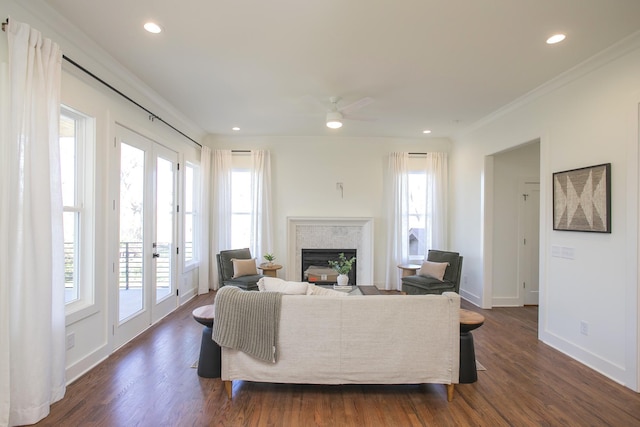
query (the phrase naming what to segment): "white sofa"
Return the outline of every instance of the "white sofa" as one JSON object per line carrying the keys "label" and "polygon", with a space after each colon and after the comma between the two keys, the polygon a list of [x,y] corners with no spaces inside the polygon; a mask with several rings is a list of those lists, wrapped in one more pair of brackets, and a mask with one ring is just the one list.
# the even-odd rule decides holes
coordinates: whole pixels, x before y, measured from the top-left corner
{"label": "white sofa", "polygon": [[460,299],[457,293],[446,292],[440,295],[356,295],[344,297],[315,295],[282,295],[277,363],[262,361],[234,349],[222,347],[221,374],[228,396],[232,398],[232,380],[278,383],[326,384],[415,384],[426,383],[447,384],[447,400],[452,401],[454,388],[459,376],[459,315]]}

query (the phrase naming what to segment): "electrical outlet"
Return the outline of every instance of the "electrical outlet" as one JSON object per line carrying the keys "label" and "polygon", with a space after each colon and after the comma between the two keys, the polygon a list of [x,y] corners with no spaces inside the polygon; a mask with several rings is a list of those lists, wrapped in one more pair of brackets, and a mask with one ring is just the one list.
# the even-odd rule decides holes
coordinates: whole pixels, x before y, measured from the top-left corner
{"label": "electrical outlet", "polygon": [[71,333],[66,336],[66,349],[68,350],[74,347],[75,345],[75,333]]}
{"label": "electrical outlet", "polygon": [[582,321],[580,323],[580,333],[583,335],[588,336],[589,332],[588,330],[589,328],[588,322]]}

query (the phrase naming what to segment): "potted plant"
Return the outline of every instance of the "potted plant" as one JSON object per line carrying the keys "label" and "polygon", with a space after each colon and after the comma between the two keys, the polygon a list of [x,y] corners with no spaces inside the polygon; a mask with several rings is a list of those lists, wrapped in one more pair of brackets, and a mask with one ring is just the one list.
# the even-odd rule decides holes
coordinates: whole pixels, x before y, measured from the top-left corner
{"label": "potted plant", "polygon": [[267,262],[268,267],[273,265],[273,262],[276,258],[274,254],[270,253],[266,253],[264,256],[264,258]]}
{"label": "potted plant", "polygon": [[337,280],[338,286],[344,286],[348,285],[349,279],[347,275],[351,271],[353,263],[356,261],[356,257],[352,257],[351,259],[346,259],[344,253],[339,253],[339,258],[337,261],[331,260],[328,261],[329,266],[333,269],[339,273]]}

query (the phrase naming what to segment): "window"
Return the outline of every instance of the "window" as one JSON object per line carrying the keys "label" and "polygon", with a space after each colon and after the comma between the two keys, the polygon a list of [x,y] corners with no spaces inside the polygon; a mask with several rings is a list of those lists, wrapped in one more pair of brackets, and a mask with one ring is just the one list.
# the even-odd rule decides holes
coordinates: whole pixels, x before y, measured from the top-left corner
{"label": "window", "polygon": [[64,246],[65,254],[65,302],[67,306],[67,314],[93,304],[93,252],[93,173],[94,119],[93,119],[62,105],[60,121],[60,151],[63,206]]}
{"label": "window", "polygon": [[431,232],[431,200],[428,189],[430,185],[429,180],[432,179],[427,173],[424,158],[417,157],[409,159],[408,187],[409,191],[408,240],[409,248],[408,252],[410,260],[420,261],[424,259],[428,249],[430,248],[432,239]]}
{"label": "window", "polygon": [[196,264],[199,260],[199,255],[198,251],[199,243],[199,208],[198,204],[199,196],[199,166],[186,161],[184,183],[184,232],[184,263],[185,267]]}
{"label": "window", "polygon": [[231,222],[231,240],[232,248],[245,248],[250,247],[251,213],[252,206],[251,201],[251,175],[248,169],[234,169],[232,170],[231,189],[231,209],[232,213]]}

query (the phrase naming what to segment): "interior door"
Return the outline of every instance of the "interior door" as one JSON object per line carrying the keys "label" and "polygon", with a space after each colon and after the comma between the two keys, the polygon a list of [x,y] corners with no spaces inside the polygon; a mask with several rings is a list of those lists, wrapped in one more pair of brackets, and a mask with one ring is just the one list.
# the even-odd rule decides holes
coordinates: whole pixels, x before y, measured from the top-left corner
{"label": "interior door", "polygon": [[523,199],[523,214],[521,220],[521,228],[523,232],[521,244],[522,246],[521,256],[519,261],[522,266],[522,271],[521,282],[523,287],[522,300],[524,305],[539,305],[539,208],[540,194],[539,183],[535,182],[527,182],[524,184]]}
{"label": "interior door", "polygon": [[118,193],[114,200],[114,215],[118,227],[117,256],[114,262],[115,280],[115,318],[113,330],[115,348],[121,346],[177,307],[176,284],[176,210],[177,154],[157,143],[125,128],[118,126],[115,146],[117,154],[116,158],[119,165],[119,175],[115,180]]}

